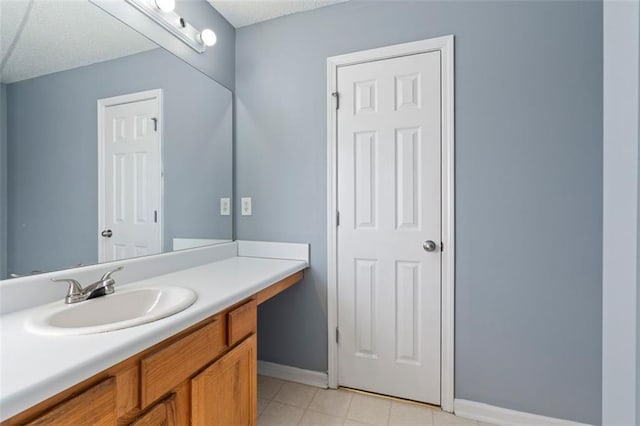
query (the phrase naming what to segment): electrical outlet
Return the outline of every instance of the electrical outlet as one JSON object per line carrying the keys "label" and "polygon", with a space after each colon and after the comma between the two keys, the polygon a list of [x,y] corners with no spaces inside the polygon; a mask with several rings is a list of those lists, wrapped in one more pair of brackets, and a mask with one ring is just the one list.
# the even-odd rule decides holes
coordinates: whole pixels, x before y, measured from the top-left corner
{"label": "electrical outlet", "polygon": [[250,197],[245,197],[241,198],[241,215],[246,216],[251,216],[252,214],[252,202]]}
{"label": "electrical outlet", "polygon": [[230,198],[220,198],[220,215],[223,216],[229,216],[231,213],[231,209]]}

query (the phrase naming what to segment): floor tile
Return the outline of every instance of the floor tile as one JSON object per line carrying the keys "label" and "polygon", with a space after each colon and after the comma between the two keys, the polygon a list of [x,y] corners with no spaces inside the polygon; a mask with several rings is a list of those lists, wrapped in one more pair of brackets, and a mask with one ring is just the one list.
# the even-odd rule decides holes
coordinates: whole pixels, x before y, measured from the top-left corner
{"label": "floor tile", "polygon": [[469,426],[478,426],[476,421],[460,417],[454,415],[443,411],[434,410],[433,415],[433,424],[436,426],[450,425]]}
{"label": "floor tile", "polygon": [[258,398],[266,400],[271,400],[281,388],[285,382],[281,380],[265,376],[258,376]]}
{"label": "floor tile", "polygon": [[258,398],[257,403],[257,411],[259,417],[267,406],[268,406],[269,402],[270,401]]}
{"label": "floor tile", "polygon": [[305,409],[307,408],[318,390],[318,388],[290,382],[285,382],[277,393],[273,398],[273,400]]}
{"label": "floor tile", "polygon": [[348,419],[370,424],[375,425],[385,426],[388,424],[391,402],[385,399],[357,394],[355,394],[352,399],[347,415]]}
{"label": "floor tile", "polygon": [[329,415],[309,410],[307,410],[299,424],[301,426],[343,426],[343,418]]}
{"label": "floor tile", "polygon": [[353,396],[352,392],[341,390],[333,390],[330,389],[326,390],[319,390],[315,395],[308,408],[314,411],[335,416],[342,417],[346,415]]}
{"label": "floor tile", "polygon": [[426,407],[413,404],[397,402],[393,401],[391,407],[389,426],[410,426],[433,425],[433,409]]}
{"label": "floor tile", "polygon": [[365,423],[364,423],[349,419],[346,419],[343,425],[344,426],[375,426]]}
{"label": "floor tile", "polygon": [[303,409],[280,403],[272,400],[258,419],[258,426],[288,426],[297,425],[304,413]]}
{"label": "floor tile", "polygon": [[305,425],[381,426],[495,426],[488,423],[476,421],[460,417],[426,406],[389,400],[385,398],[360,394],[343,390],[321,389],[264,376],[258,376],[258,406],[259,426],[293,426],[298,424]]}

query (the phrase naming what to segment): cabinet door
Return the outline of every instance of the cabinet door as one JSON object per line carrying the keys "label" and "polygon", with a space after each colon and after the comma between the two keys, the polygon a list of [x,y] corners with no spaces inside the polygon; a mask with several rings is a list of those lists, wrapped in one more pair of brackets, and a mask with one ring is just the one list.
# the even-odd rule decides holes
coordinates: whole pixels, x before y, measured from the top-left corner
{"label": "cabinet door", "polygon": [[235,348],[191,380],[191,387],[192,421],[195,426],[209,425],[230,426],[252,426],[257,424],[257,356],[257,340],[254,333]]}
{"label": "cabinet door", "polygon": [[115,424],[116,418],[116,382],[115,378],[111,377],[51,409],[45,414],[28,423],[28,425],[111,425]]}
{"label": "cabinet door", "polygon": [[176,412],[175,395],[172,396],[157,404],[147,413],[139,418],[130,425],[134,426],[172,426],[177,425]]}

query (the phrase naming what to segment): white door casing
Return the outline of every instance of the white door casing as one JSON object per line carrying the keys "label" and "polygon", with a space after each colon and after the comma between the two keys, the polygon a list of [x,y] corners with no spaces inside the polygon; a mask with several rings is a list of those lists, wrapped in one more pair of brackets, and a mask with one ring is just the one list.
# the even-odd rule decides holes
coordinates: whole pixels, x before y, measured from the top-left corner
{"label": "white door casing", "polygon": [[[153,90],[98,100],[99,220],[99,261],[103,262],[158,253],[162,252],[162,177],[161,154],[162,94],[161,90]],[[111,237],[105,237],[102,233],[107,230],[111,231]]]}
{"label": "white door casing", "polygon": [[[453,116],[453,35],[338,56],[328,59],[328,267],[329,385],[335,388],[339,384],[439,404],[447,411],[453,411],[453,295],[454,291]],[[424,240],[434,240],[438,246],[436,251],[428,253],[421,248]],[[339,94],[340,109],[336,111],[334,92]],[[340,345],[335,336],[338,323],[340,327]],[[340,227],[335,215],[340,209]],[[440,242],[444,243],[444,251],[440,252]],[[436,77],[425,79],[426,73]]]}

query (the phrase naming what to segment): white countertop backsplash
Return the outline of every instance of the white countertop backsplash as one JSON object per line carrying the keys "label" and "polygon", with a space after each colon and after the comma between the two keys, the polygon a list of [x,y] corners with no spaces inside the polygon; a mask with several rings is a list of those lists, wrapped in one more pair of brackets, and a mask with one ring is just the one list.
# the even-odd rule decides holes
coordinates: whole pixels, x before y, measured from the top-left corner
{"label": "white countertop backsplash", "polygon": [[[12,311],[8,300],[2,300],[2,306],[9,312],[0,316],[0,422],[144,350],[292,274],[308,267],[308,244],[280,244],[239,241],[215,246],[128,260],[107,265],[99,265],[0,282],[0,298],[10,297],[20,310]],[[160,320],[131,328],[96,334],[77,336],[49,336],[30,333],[24,326],[26,320],[45,303],[64,304],[65,286],[61,285],[63,291],[47,292],[48,297],[33,297],[35,292],[56,288],[48,279],[64,275],[81,280],[86,286],[90,276],[94,280],[104,271],[121,264],[126,266],[121,275],[116,275],[116,290],[123,285],[128,288],[148,286],[179,286],[192,289],[198,296],[196,302],[184,311]],[[30,295],[38,301],[37,306],[22,299]],[[22,280],[23,288],[18,288],[18,280]]]}

